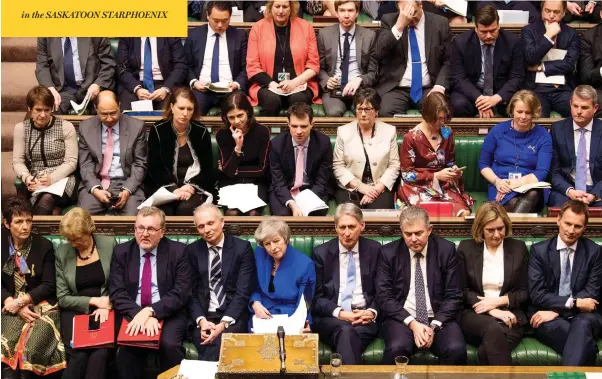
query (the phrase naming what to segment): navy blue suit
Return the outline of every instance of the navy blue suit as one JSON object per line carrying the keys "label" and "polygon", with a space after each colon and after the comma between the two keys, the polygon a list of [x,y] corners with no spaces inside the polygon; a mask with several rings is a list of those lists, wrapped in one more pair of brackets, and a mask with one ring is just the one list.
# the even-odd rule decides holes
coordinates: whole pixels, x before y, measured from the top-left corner
{"label": "navy blue suit", "polygon": [[[426,282],[435,320],[439,321],[443,326],[435,336],[430,350],[438,356],[441,364],[466,364],[466,346],[462,332],[456,321],[456,316],[462,308],[463,293],[461,275],[454,244],[440,237],[430,234],[426,256]],[[417,350],[412,332],[403,322],[410,314],[404,307],[410,289],[411,273],[410,250],[402,238],[384,246],[378,266],[376,283],[377,291],[377,299],[384,321],[382,329],[385,341],[383,364],[393,364],[395,357],[401,355],[410,356]]]}
{"label": "navy blue suit", "polygon": [[552,44],[545,36],[545,24],[540,20],[522,28],[521,38],[524,44],[525,69],[531,66],[540,65],[545,55],[553,48],[567,50],[566,57],[562,60],[549,61],[544,63],[546,76],[565,75],[565,84],[558,87],[550,84],[535,84],[536,73],[527,70],[525,77],[526,88],[535,91],[542,105],[542,117],[548,117],[553,109],[564,117],[570,117],[570,107],[569,103],[572,91],[576,85],[576,73],[580,50],[580,43],[579,36],[575,30],[563,22],[560,23],[561,31],[556,37],[556,45]]}
{"label": "navy blue suit", "polygon": [[[295,149],[292,143],[292,136],[288,130],[272,139],[269,159],[270,163],[271,184],[269,190],[269,197],[270,209],[273,215],[282,216],[292,216],[291,210],[285,206],[286,202],[293,199],[290,193],[295,181],[296,171]],[[318,131],[312,130],[310,134],[305,173],[308,184],[303,186],[300,190],[309,189],[325,202],[331,197],[334,185],[334,180],[332,168],[333,160],[332,146],[329,137]],[[311,215],[321,215],[316,212]]]}
{"label": "navy blue suit", "polygon": [[[187,246],[185,250],[192,273],[192,295],[188,304],[188,309],[192,319],[195,323],[198,318],[202,316],[212,322],[218,323],[224,315],[236,320],[225,332],[232,333],[246,333],[249,315],[247,307],[251,293],[256,281],[254,254],[250,242],[231,236],[225,236],[221,257],[222,267],[222,281],[225,297],[222,305],[214,312],[209,312],[210,295],[209,280],[209,252],[206,241],[201,239]],[[193,343],[199,352],[199,360],[218,361],[221,342],[221,333],[211,344],[201,346],[200,329],[195,328],[193,334]]]}
{"label": "navy blue suit", "polygon": [[[226,31],[226,40],[228,48],[228,56],[233,82],[237,82],[240,86],[241,91],[246,92],[248,88],[247,83],[248,82],[246,70],[247,42],[248,37],[247,33],[243,30],[230,26]],[[187,85],[194,79],[199,79],[203,63],[207,41],[209,38],[213,47],[214,36],[208,36],[208,23],[190,30],[185,45],[185,52],[188,66]],[[201,109],[203,116],[213,106],[219,103],[224,96],[210,91],[202,92],[194,90],[195,94],[201,105]]]}
{"label": "navy blue suit", "polygon": [[[561,272],[561,255],[557,248],[558,236],[535,244],[531,248],[528,276],[529,293],[532,305],[529,316],[538,311],[553,311],[559,314],[557,318],[541,325],[535,329],[535,335],[543,343],[549,346],[558,353],[563,355],[562,364],[572,366],[593,365],[598,351],[595,340],[600,330],[602,318],[598,310],[590,313],[567,309],[565,305],[570,297],[558,295]],[[600,280],[602,276],[602,263],[600,259],[601,252],[600,247],[594,242],[586,238],[580,238],[577,243],[577,247],[574,253],[571,276],[571,290],[573,299],[590,298],[600,300]]]}
{"label": "navy blue suit", "polygon": [[[570,199],[566,195],[566,191],[571,187],[575,186],[574,179],[570,176],[576,166],[576,155],[573,122],[573,118],[570,117],[564,120],[556,122],[552,124],[551,133],[553,145],[553,157],[550,170],[552,190],[549,200],[549,205],[555,207],[559,207]],[[602,121],[594,117],[592,127],[590,147],[589,166],[590,172],[594,186],[587,186],[587,193],[593,194],[600,199],[602,196],[602,151],[600,147],[602,140]],[[599,200],[589,206],[598,206],[602,205]]]}
{"label": "navy blue suit", "polygon": [[[159,301],[151,305],[157,319],[164,322],[161,332],[160,347],[161,369],[163,371],[179,364],[184,357],[184,349],[182,343],[185,338],[188,320],[186,306],[191,293],[190,274],[187,257],[184,253],[185,245],[163,237],[157,247],[156,259],[157,281],[160,297]],[[140,248],[135,239],[115,246],[113,253],[109,278],[109,293],[111,302],[117,314],[116,329],[120,327],[121,317],[133,318],[142,308],[136,301],[140,280],[140,267],[141,263]],[[118,378],[142,378],[142,369],[149,349],[120,346],[117,361]]]}
{"label": "navy blue suit", "polygon": [[[479,113],[475,103],[476,99],[484,93],[477,86],[482,70],[482,50],[480,41],[475,31],[471,30],[461,34],[454,39],[451,51],[450,58],[452,89],[451,98],[452,108],[456,117],[472,117]],[[498,104],[498,113],[505,114],[505,106],[513,95],[521,88],[524,77],[523,48],[519,37],[513,33],[501,29],[493,51],[493,92],[501,97],[503,101]]]}
{"label": "navy blue suit", "polygon": [[[343,364],[350,365],[356,365],[361,364],[361,354],[377,335],[378,331],[378,324],[374,322],[364,325],[353,326],[348,322],[334,317],[333,313],[339,305],[339,293],[345,289],[340,289],[340,260],[339,239],[335,238],[315,248],[312,257],[315,265],[316,275],[316,290],[312,312],[314,320],[313,331],[318,333],[323,341],[332,347],[338,353],[342,355]],[[378,312],[375,281],[378,261],[382,248],[379,242],[360,237],[358,244],[361,279],[356,278],[356,286],[361,281],[362,291],[366,304],[365,309],[372,309]]]}

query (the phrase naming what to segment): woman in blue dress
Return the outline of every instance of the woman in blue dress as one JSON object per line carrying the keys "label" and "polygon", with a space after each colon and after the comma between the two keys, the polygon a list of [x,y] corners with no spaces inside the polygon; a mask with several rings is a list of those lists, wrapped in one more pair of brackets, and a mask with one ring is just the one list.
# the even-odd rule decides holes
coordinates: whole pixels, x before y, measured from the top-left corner
{"label": "woman in blue dress", "polygon": [[494,200],[500,202],[508,212],[521,213],[539,212],[547,200],[550,190],[533,189],[520,193],[513,191],[518,187],[547,180],[552,157],[552,143],[551,136],[545,128],[537,124],[533,123],[533,119],[539,117],[541,113],[541,104],[533,92],[526,90],[521,90],[512,97],[506,110],[512,119],[498,124],[490,130],[484,141],[479,160],[479,169],[484,178],[489,182],[488,189],[488,197],[490,201]]}

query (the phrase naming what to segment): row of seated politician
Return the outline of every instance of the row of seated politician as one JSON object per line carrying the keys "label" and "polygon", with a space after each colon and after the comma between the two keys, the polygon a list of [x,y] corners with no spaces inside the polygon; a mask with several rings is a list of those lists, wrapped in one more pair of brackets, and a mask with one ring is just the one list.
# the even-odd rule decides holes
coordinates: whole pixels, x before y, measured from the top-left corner
{"label": "row of seated politician", "polygon": [[[339,23],[321,29],[317,36],[312,24],[297,16],[299,1],[278,0],[266,2],[265,17],[255,23],[249,32],[229,26],[233,2],[211,1],[203,5],[209,23],[190,30],[184,46],[180,38],[148,37],[119,39],[117,57],[113,56],[108,38],[38,38],[36,76],[39,84],[51,89],[59,113],[71,112],[71,100],[80,103],[89,92],[93,99],[103,88],[116,91],[123,111],[131,108],[131,101],[152,100],[158,110],[174,87],[189,86],[197,98],[203,115],[223,100],[225,91],[239,90],[247,94],[252,105],[261,107],[260,116],[276,116],[295,102],[322,103],[328,116],[341,116],[351,109],[353,94],[360,88],[375,88],[383,100],[379,115],[390,117],[418,108],[432,90],[449,95],[454,117],[489,117],[506,116],[506,107],[512,96],[521,89],[534,90],[542,105],[541,117],[549,117],[552,111],[568,118],[571,93],[578,83],[589,84],[602,91],[602,25],[597,25],[581,36],[563,21],[568,6],[574,13],[575,2],[549,1],[540,3],[541,13],[522,29],[520,37],[501,28],[496,7],[521,7],[522,1],[495,1],[478,8],[475,14],[475,28],[453,38],[447,17],[431,11],[444,2],[398,1],[394,12],[382,16],[378,33],[356,24],[361,5],[359,1],[333,1]],[[594,0],[587,5],[589,14],[602,11]]]}
{"label": "row of seated politician", "polygon": [[248,241],[223,234],[224,219],[215,204],[205,203],[194,211],[194,224],[201,238],[187,245],[166,238],[165,214],[156,206],[139,209],[134,226],[135,239],[117,245],[114,237],[98,235],[90,213],[82,208],[73,208],[61,219],[59,231],[66,241],[55,250],[51,241],[32,233],[32,205],[21,196],[3,200],[1,296],[2,300],[2,377],[21,378],[64,371],[62,378],[108,378],[110,361],[120,379],[142,379],[147,354],[154,349],[127,346],[79,349],[72,346],[74,315],[91,314],[102,325],[113,311],[117,331],[123,319],[130,321],[125,333],[159,335],[158,355],[162,372],[178,365],[185,356],[183,342],[192,341],[201,360],[218,361],[223,333],[254,333],[254,319],[269,319],[276,315],[292,315],[300,305],[309,309],[305,325],[298,325],[300,333],[314,333],[342,357],[343,364],[360,364],[363,350],[377,337],[384,338],[383,364],[393,364],[397,356],[409,357],[421,349],[434,353],[444,365],[466,365],[467,343],[477,346],[478,363],[485,365],[512,365],[512,350],[518,346],[526,329],[532,330],[536,338],[562,356],[562,364],[572,366],[594,365],[598,351],[596,341],[602,329],[602,316],[599,309],[602,266],[601,247],[583,235],[588,224],[588,208],[583,202],[571,200],[564,204],[558,216],[558,235],[534,244],[529,253],[524,242],[510,237],[513,224],[500,203],[488,201],[477,210],[472,229],[473,238],[461,241],[458,246],[432,233],[427,210],[414,206],[404,208],[400,215],[401,238],[385,245],[361,236],[365,226],[361,208],[351,203],[338,205],[334,219],[337,237],[314,248],[310,257],[291,246],[291,230],[283,220],[274,216],[263,219],[254,233],[256,251]]}
{"label": "row of seated politician", "polygon": [[[329,137],[314,129],[313,109],[304,102],[293,103],[288,110],[288,130],[272,138],[269,128],[257,122],[247,96],[240,92],[228,93],[222,104],[223,125],[216,133],[218,157],[212,153],[211,133],[199,120],[200,106],[192,90],[186,87],[176,88],[170,96],[164,118],[147,131],[143,121],[120,113],[115,93],[105,90],[94,100],[97,114],[79,122],[78,133],[70,122],[52,114],[53,96],[46,87],[36,86],[27,95],[28,117],[14,128],[13,172],[23,183],[20,193],[31,200],[36,215],[60,214],[61,210],[75,204],[97,215],[133,215],[144,200],[160,190],[168,190],[178,199],[159,206],[166,214],[190,216],[197,206],[206,202],[218,203],[218,188],[238,184],[254,184],[259,198],[268,204],[272,216],[307,216],[296,200],[301,191],[309,190],[326,203],[333,197],[337,204],[351,202],[365,209],[391,209],[426,203],[445,203],[447,216],[468,216],[475,201],[464,189],[464,167],[457,166],[453,131],[446,125],[452,113],[444,94],[432,92],[422,101],[422,121],[404,135],[400,147],[395,126],[380,121],[377,116],[383,102],[377,90],[361,87],[354,96],[355,120],[338,127],[334,150]],[[477,163],[480,174],[488,183],[488,200],[500,202],[510,213],[539,213],[545,205],[559,207],[570,198],[598,207],[602,193],[602,120],[593,117],[598,108],[597,90],[587,85],[579,85],[569,101],[571,116],[552,125],[551,132],[537,123],[542,107],[535,93],[523,89],[510,98],[507,110],[513,117],[494,126],[484,138]],[[263,206],[247,211],[246,215],[263,215]],[[227,215],[242,215],[239,209],[225,209]],[[48,192],[48,186],[62,184],[57,192]],[[328,208],[309,214],[326,216]],[[545,181],[551,183],[551,188],[540,188]]]}

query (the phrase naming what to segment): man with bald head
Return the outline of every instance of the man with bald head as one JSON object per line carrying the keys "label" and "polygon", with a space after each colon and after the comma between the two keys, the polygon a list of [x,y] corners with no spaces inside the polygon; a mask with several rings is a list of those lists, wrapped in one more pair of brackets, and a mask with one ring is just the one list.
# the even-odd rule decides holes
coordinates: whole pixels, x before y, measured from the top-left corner
{"label": "man with bald head", "polygon": [[89,210],[92,215],[100,215],[107,214],[116,215],[135,215],[138,207],[144,199],[144,195],[141,185],[146,173],[147,165],[147,152],[146,133],[143,121],[121,114],[119,104],[114,93],[110,91],[102,91],[96,99],[95,104],[97,115],[81,122],[79,126],[79,158],[80,173],[82,178],[79,189],[78,205]]}

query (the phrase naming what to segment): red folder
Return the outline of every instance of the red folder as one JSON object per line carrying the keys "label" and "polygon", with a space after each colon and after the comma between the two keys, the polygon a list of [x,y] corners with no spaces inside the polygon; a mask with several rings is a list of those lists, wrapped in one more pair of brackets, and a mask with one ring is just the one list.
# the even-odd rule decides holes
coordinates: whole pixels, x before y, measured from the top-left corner
{"label": "red folder", "polygon": [[[598,207],[588,207],[589,217],[602,217],[602,208]],[[548,210],[548,217],[556,217],[559,215],[561,207],[549,207]]]}
{"label": "red folder", "polygon": [[452,203],[448,202],[422,202],[418,205],[426,210],[430,217],[450,217],[454,216],[453,213],[453,207]]}
{"label": "red folder", "polygon": [[162,332],[163,321],[158,321],[161,327],[159,330],[159,334],[152,337],[145,335],[140,332],[134,336],[127,335],[125,332],[129,324],[128,320],[124,318],[121,325],[117,339],[117,344],[119,345],[140,347],[142,348],[159,349],[160,340],[160,336]]}
{"label": "red folder", "polygon": [[100,329],[92,331],[88,331],[89,318],[89,314],[75,316],[73,320],[72,349],[97,348],[107,348],[114,347],[115,337],[114,331],[115,327],[114,312],[110,311],[107,319],[104,323],[100,324]]}

